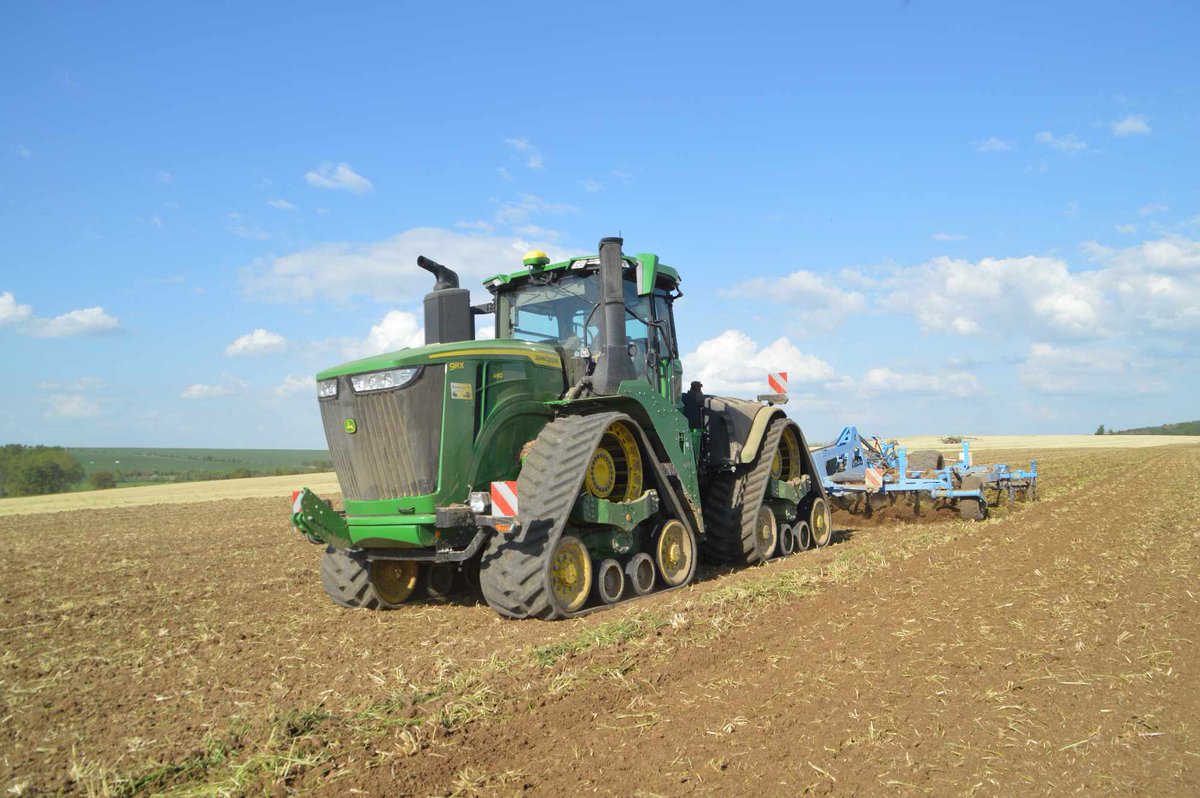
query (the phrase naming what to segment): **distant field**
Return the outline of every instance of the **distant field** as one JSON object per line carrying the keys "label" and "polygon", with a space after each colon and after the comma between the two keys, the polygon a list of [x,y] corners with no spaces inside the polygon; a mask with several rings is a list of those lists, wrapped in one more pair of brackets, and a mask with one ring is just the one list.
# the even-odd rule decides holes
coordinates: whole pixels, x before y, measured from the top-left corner
{"label": "distant field", "polygon": [[284,476],[178,483],[0,499],[0,516],[28,514],[75,510],[85,510],[254,498],[287,497],[294,490],[307,486],[324,497],[341,493],[334,473],[315,473]]}
{"label": "distant field", "polygon": [[294,468],[299,470],[308,462],[329,460],[329,454],[327,450],[289,449],[198,449],[176,448],[67,448],[68,452],[82,464],[86,474],[102,471],[116,472],[175,473],[201,470],[206,471],[227,472],[242,468],[254,471],[269,471],[281,468]]}
{"label": "distant field", "polygon": [[[1200,444],[1200,436],[1162,435],[1140,435],[999,435],[967,436],[972,452],[1004,450],[1035,450],[1089,448],[1137,448],[1172,445]],[[910,451],[921,449],[936,449],[947,452],[961,451],[961,444],[947,444],[941,442],[942,436],[904,436],[897,440]]]}
{"label": "distant field", "polygon": [[[341,492],[334,473],[315,473],[258,478],[168,484],[17,498],[0,499],[0,516],[61,511],[252,498],[281,497],[300,487],[308,487],[326,497]],[[1028,457],[1036,458],[1039,451],[1109,447],[1114,448],[1133,448],[1200,443],[1200,437],[1176,436],[1142,436],[1043,435],[1039,436],[982,436],[969,438],[973,452],[1006,451],[1018,453],[1020,461]],[[212,453],[222,452],[239,457],[237,467],[250,467],[243,464],[258,456],[288,454],[297,458],[294,463],[327,455],[323,450],[175,450],[131,449],[73,449],[74,453],[86,451],[112,453],[113,459],[122,459],[114,453],[137,452]],[[960,445],[942,444],[939,436],[916,436],[898,439],[910,450],[935,448],[948,452],[958,452]]]}

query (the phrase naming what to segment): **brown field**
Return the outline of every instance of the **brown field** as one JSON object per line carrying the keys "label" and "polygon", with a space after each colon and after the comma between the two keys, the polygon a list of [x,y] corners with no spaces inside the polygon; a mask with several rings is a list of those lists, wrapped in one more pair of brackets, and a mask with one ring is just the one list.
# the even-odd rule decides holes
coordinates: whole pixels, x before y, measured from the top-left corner
{"label": "brown field", "polygon": [[975,525],[953,520],[915,525],[900,517],[871,526],[839,514],[834,545],[742,571],[704,571],[695,585],[571,622],[549,623],[502,621],[473,597],[386,613],[341,610],[326,599],[315,576],[320,551],[287,528],[287,486],[271,485],[271,497],[83,509],[0,517],[0,603],[0,786],[8,795],[479,794],[725,795],[1200,794],[1200,446],[1084,450],[1046,447],[1002,453],[1014,465],[1036,456],[1042,467],[1041,500]]}

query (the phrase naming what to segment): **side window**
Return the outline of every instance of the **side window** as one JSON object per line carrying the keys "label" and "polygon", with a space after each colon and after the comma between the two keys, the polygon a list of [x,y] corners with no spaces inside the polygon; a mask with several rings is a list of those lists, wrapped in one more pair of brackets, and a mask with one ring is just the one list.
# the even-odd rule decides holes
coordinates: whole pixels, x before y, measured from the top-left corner
{"label": "side window", "polygon": [[675,357],[677,353],[675,342],[675,332],[671,305],[667,300],[666,295],[656,291],[654,295],[654,319],[664,322],[660,339],[660,346],[666,351],[662,352],[663,357]]}
{"label": "side window", "polygon": [[[647,353],[653,344],[653,331],[642,321],[626,312],[626,335],[631,346],[637,348],[633,358],[634,366],[640,379],[648,379]],[[650,297],[638,295],[634,281],[625,280],[624,285],[624,297],[627,308],[639,317],[648,321],[653,318]]]}

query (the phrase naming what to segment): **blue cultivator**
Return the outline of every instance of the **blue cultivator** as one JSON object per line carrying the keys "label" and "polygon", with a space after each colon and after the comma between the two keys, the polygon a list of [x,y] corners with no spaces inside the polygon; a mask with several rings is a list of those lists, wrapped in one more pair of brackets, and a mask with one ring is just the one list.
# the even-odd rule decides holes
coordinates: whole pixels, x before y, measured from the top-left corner
{"label": "blue cultivator", "polygon": [[910,454],[893,443],[882,442],[878,437],[864,438],[854,426],[846,426],[832,444],[812,447],[812,454],[826,491],[836,504],[853,511],[861,511],[868,515],[905,495],[912,503],[916,514],[920,514],[922,499],[954,503],[964,519],[981,520],[987,516],[988,490],[993,493],[995,505],[1006,497],[1010,507],[1018,495],[1027,500],[1036,500],[1038,474],[1036,461],[1031,461],[1029,468],[1014,470],[1003,464],[973,465],[968,441],[963,441],[960,461],[947,464],[943,455],[935,450],[916,451]]}

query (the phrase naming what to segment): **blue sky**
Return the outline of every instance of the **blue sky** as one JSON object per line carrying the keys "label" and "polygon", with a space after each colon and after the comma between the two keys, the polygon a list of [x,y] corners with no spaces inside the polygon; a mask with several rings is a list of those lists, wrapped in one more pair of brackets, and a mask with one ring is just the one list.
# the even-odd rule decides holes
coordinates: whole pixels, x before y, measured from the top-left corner
{"label": "blue sky", "polygon": [[686,368],[713,392],[757,394],[767,369],[790,371],[793,415],[817,439],[850,422],[882,434],[1089,432],[1099,423],[1122,427],[1198,418],[1200,318],[1200,13],[1185,3],[910,3],[745,5],[612,3],[580,9],[564,4],[383,4],[347,11],[317,4],[126,5],[112,11],[41,2],[7,4],[0,39],[0,338],[5,399],[0,408],[0,440],[81,445],[322,447],[311,374],[350,357],[420,342],[419,300],[431,281],[413,262],[422,253],[457,268],[474,287],[481,276],[516,267],[524,249],[537,245],[557,256],[593,250],[599,237],[622,232],[629,252],[652,251],[683,272],[685,297],[677,307]]}

